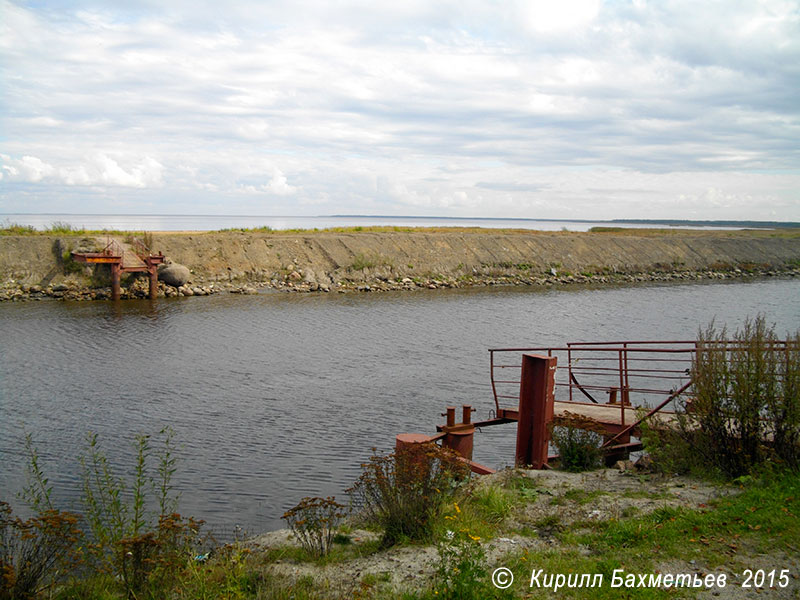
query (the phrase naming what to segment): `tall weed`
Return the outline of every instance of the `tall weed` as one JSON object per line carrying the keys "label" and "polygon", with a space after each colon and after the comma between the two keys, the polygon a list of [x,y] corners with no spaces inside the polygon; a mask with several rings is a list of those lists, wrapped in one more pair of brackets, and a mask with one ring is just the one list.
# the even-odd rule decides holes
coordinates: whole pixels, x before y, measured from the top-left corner
{"label": "tall weed", "polygon": [[742,328],[729,337],[726,329],[717,330],[713,323],[699,333],[691,372],[693,399],[677,414],[678,426],[675,432],[646,431],[645,440],[656,446],[655,457],[674,453],[671,466],[675,470],[707,470],[731,478],[747,474],[764,464],[774,460],[795,469],[800,467],[800,330],[783,342],[777,338],[774,326],[769,326],[763,316],[747,320]]}
{"label": "tall weed", "polygon": [[362,516],[383,529],[383,546],[390,546],[404,539],[423,540],[430,538],[435,520],[440,514],[443,504],[450,499],[457,485],[469,476],[469,469],[454,451],[429,443],[421,443],[408,446],[387,455],[373,455],[368,463],[362,464],[362,474],[349,492],[356,508],[360,509]]}

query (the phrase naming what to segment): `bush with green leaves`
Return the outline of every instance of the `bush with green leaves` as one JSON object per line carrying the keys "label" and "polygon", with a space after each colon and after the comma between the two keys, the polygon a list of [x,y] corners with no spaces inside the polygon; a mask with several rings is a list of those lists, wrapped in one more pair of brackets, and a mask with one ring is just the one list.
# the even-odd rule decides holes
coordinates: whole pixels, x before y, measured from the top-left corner
{"label": "bush with green leaves", "polygon": [[785,340],[779,340],[774,326],[769,326],[763,316],[747,320],[741,329],[730,336],[725,328],[717,330],[713,323],[699,333],[691,374],[693,384],[691,400],[678,411],[676,431],[659,431],[653,428],[645,431],[645,439],[657,463],[666,464],[674,471],[710,471],[729,478],[745,475],[769,462],[776,462],[794,469],[800,468],[800,330]]}
{"label": "bush with green leaves", "polygon": [[88,433],[85,453],[80,459],[83,481],[83,500],[86,520],[90,531],[91,548],[98,570],[109,572],[122,582],[129,597],[138,597],[152,589],[160,588],[168,581],[169,573],[185,561],[195,546],[200,543],[199,531],[203,522],[184,518],[177,513],[178,496],[174,491],[171,481],[176,469],[172,429],[168,427],[160,432],[162,446],[154,468],[151,435],[136,435],[134,446],[136,458],[132,475],[127,481],[115,474],[95,434]]}
{"label": "bush with green leaves", "polygon": [[440,514],[443,504],[449,501],[458,484],[469,477],[469,468],[453,450],[440,447],[433,443],[420,443],[406,446],[388,455],[373,454],[368,463],[362,464],[362,473],[354,485],[349,490],[354,505],[365,519],[383,529],[383,546],[389,546],[404,539],[425,540],[430,538],[435,520]]}
{"label": "bush with green leaves", "polygon": [[27,483],[19,496],[36,515],[25,521],[12,516],[11,507],[0,501],[0,600],[14,600],[34,597],[38,590],[70,576],[70,581],[63,584],[70,589],[79,589],[85,582],[78,574],[91,574],[95,579],[106,577],[111,588],[120,588],[127,598],[163,597],[176,585],[175,574],[181,571],[200,542],[199,532],[202,522],[183,518],[176,512],[178,497],[171,482],[178,461],[174,455],[171,428],[160,431],[162,445],[160,453],[153,450],[150,435],[137,435],[134,445],[136,457],[133,471],[127,479],[116,475],[99,443],[96,434],[88,433],[85,451],[80,458],[83,480],[82,516],[57,510],[52,503],[52,489],[30,435],[26,435],[27,467]]}
{"label": "bush with green leaves", "polygon": [[578,472],[595,469],[601,466],[603,458],[602,444],[603,438],[596,423],[578,416],[566,415],[553,421],[550,428],[551,440],[559,455],[559,465],[561,469],[572,472]]}

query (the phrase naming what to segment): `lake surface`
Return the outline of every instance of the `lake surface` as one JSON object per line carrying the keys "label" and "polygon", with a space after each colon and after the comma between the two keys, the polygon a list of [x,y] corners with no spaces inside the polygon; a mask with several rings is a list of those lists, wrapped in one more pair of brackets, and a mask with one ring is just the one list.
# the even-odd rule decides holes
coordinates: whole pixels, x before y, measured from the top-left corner
{"label": "lake surface", "polygon": [[[487,348],[562,345],[569,341],[621,339],[690,339],[712,319],[733,329],[761,311],[782,335],[800,328],[800,280],[775,280],[602,288],[445,290],[376,294],[304,295],[273,292],[250,296],[225,295],[150,301],[71,303],[50,301],[0,304],[0,498],[18,504],[14,496],[24,482],[24,432],[32,432],[60,505],[75,507],[80,491],[78,459],[87,430],[96,431],[112,462],[120,471],[132,466],[132,443],[135,433],[156,433],[167,424],[175,428],[181,462],[174,481],[182,492],[181,512],[206,519],[224,538],[238,524],[251,534],[282,527],[281,514],[306,495],[338,495],[355,480],[372,447],[389,450],[398,432],[434,433],[445,405],[470,403],[478,409],[475,418],[486,418],[492,405]],[[487,428],[475,436],[475,461],[499,468],[513,462],[515,426]]]}
{"label": "lake surface", "polygon": [[[248,228],[269,227],[276,230],[297,229],[320,229],[336,227],[375,226],[420,227],[471,227],[525,229],[545,231],[587,231],[592,227],[603,225],[627,228],[660,227],[654,224],[622,223],[606,221],[545,220],[537,219],[461,218],[398,216],[269,216],[247,215],[98,215],[54,214],[0,214],[0,222],[31,226],[41,230],[51,227],[55,223],[66,223],[75,228],[94,230],[106,229],[128,231],[214,231],[227,228]],[[676,229],[742,229],[739,227],[713,226],[665,226]]]}

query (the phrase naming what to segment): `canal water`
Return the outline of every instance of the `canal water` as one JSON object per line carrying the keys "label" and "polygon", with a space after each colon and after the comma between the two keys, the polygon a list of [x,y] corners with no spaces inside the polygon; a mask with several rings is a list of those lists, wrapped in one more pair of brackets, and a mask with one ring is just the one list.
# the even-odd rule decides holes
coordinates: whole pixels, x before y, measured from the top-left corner
{"label": "canal water", "polygon": [[[238,526],[253,534],[282,526],[282,513],[305,495],[343,495],[374,448],[390,450],[397,432],[434,432],[445,405],[473,404],[477,418],[486,418],[492,405],[487,348],[562,345],[569,341],[624,339],[692,339],[711,319],[734,330],[749,316],[764,314],[781,335],[800,328],[800,280],[772,280],[601,288],[442,290],[377,294],[306,295],[272,292],[251,296],[225,295],[150,301],[73,303],[52,301],[0,304],[0,499],[19,504],[15,496],[25,481],[24,434],[31,432],[60,506],[75,509],[81,493],[78,460],[87,431],[95,431],[119,475],[131,471],[134,435],[155,434],[168,424],[175,430],[180,461],[174,482],[182,493],[181,512],[203,518],[224,539]],[[499,468],[513,462],[514,426],[488,428],[475,435],[475,460]]]}

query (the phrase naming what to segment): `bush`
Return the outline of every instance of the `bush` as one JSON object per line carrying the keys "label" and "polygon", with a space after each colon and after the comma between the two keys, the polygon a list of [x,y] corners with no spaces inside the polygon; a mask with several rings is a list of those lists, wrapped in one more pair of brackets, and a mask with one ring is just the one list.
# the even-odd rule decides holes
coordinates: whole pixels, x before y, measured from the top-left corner
{"label": "bush", "polygon": [[404,539],[425,540],[430,538],[435,520],[439,516],[443,504],[449,500],[458,483],[469,476],[469,468],[454,451],[429,443],[411,444],[386,456],[373,455],[368,463],[362,464],[362,474],[352,488],[348,490],[355,506],[362,511],[362,515],[366,520],[383,528],[382,545],[389,546]]}
{"label": "bush", "polygon": [[88,433],[86,450],[80,461],[83,472],[83,503],[91,535],[91,547],[98,570],[111,572],[122,582],[129,597],[138,597],[169,582],[169,572],[177,569],[187,558],[192,548],[200,543],[198,533],[203,521],[187,520],[176,513],[178,498],[173,492],[171,480],[176,468],[172,439],[173,432],[169,427],[161,431],[163,445],[153,475],[151,462],[152,450],[149,435],[137,435],[134,445],[136,455],[133,476],[127,481],[115,475],[99,445],[96,434]]}
{"label": "bush", "polygon": [[650,431],[648,436],[658,449],[653,456],[657,460],[672,452],[673,457],[667,459],[673,470],[698,470],[711,471],[732,479],[747,474],[768,462],[775,460],[794,469],[800,467],[800,330],[784,343],[778,340],[773,326],[768,326],[763,316],[748,321],[729,340],[726,329],[716,330],[713,323],[700,332],[691,371],[693,398],[678,411],[678,426],[675,432]]}
{"label": "bush", "polygon": [[597,425],[590,420],[567,415],[553,421],[550,429],[552,442],[558,451],[560,468],[567,471],[576,472],[595,469],[601,466],[603,457],[602,444],[603,438]]}
{"label": "bush", "polygon": [[10,505],[0,500],[0,600],[20,600],[32,598],[41,590],[59,581],[62,577],[79,563],[80,558],[77,548],[83,534],[78,527],[78,515],[46,508],[26,521],[13,517]]}
{"label": "bush", "polygon": [[305,497],[294,507],[285,513],[282,518],[286,520],[302,547],[313,557],[322,557],[326,555],[332,546],[341,519],[345,517],[345,506],[336,502],[334,497],[323,498],[317,497]]}

